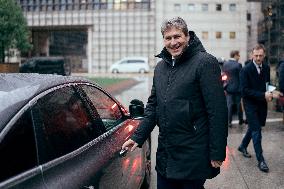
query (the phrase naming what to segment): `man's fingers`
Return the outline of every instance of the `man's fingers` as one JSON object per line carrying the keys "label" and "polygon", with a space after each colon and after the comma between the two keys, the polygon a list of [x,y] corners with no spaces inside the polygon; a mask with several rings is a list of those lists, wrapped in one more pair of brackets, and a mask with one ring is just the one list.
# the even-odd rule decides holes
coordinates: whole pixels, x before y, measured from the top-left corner
{"label": "man's fingers", "polygon": [[128,150],[130,146],[131,148],[131,152],[135,150],[138,145],[136,142],[131,139],[127,140],[122,146],[123,151],[124,150]]}
{"label": "man's fingers", "polygon": [[212,167],[217,168],[221,166],[222,165],[222,161],[211,161],[211,163]]}
{"label": "man's fingers", "polygon": [[134,145],[135,142],[132,140],[131,139],[127,140],[122,146],[122,149],[127,150],[129,149],[127,148],[131,145]]}
{"label": "man's fingers", "polygon": [[139,144],[135,143],[134,144],[131,149],[131,152],[135,150],[138,145]]}

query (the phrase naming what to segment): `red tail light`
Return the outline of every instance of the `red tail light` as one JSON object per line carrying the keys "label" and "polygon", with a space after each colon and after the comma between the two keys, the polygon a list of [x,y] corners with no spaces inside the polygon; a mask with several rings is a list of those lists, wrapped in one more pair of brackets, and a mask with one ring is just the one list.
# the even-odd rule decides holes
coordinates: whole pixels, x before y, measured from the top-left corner
{"label": "red tail light", "polygon": [[134,126],[129,124],[125,129],[129,131],[127,132],[131,132],[133,130]]}
{"label": "red tail light", "polygon": [[228,77],[224,72],[221,77],[222,82],[223,81],[225,81],[229,78]]}

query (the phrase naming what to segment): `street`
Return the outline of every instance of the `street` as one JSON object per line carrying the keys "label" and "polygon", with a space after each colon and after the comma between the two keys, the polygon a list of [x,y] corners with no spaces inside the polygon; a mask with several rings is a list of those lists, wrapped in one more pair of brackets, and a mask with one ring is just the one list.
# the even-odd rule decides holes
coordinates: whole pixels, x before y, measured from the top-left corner
{"label": "street", "polygon": [[[270,169],[269,173],[260,172],[257,166],[257,162],[254,151],[252,141],[248,148],[248,152],[252,154],[252,158],[244,158],[241,153],[237,151],[237,149],[246,131],[247,124],[239,126],[236,120],[233,121],[233,127],[229,129],[227,152],[227,157],[221,168],[221,174],[211,180],[207,180],[205,186],[206,189],[284,189],[284,146],[283,148],[284,140],[284,126],[282,122],[282,114],[269,110],[267,124],[262,133],[262,143],[264,156]],[[152,80],[151,75],[144,77],[139,75],[133,77],[141,82],[127,91],[125,91],[115,97],[122,102],[126,106],[128,106],[131,100],[135,98],[142,100],[146,105],[147,98],[150,93]],[[151,137],[152,143],[152,154],[151,158],[152,164],[152,172],[151,189],[156,189],[156,183],[155,156],[157,145],[158,128],[156,127],[152,133]]]}

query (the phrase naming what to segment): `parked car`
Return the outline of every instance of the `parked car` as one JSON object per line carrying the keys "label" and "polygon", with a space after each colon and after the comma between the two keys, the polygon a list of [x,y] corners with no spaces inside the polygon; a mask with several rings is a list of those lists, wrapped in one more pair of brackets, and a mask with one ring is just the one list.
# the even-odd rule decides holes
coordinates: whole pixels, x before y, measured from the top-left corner
{"label": "parked car", "polygon": [[66,77],[57,75],[41,74],[0,74],[0,160],[0,189],[7,188],[51,189],[64,188],[73,189],[86,188],[105,189],[148,188],[150,181],[150,139],[143,146],[131,153],[120,154],[122,145],[133,133],[143,115],[144,107],[135,100],[129,105],[130,113],[115,99],[99,86],[86,79],[70,76]]}
{"label": "parked car", "polygon": [[71,64],[68,62],[62,57],[34,57],[30,59],[29,59],[19,67],[21,68],[19,69],[20,73],[33,73],[48,74],[52,74],[67,75],[67,76],[71,74]]}
{"label": "parked car", "polygon": [[112,65],[109,69],[110,72],[113,73],[145,73],[149,72],[150,69],[148,61],[148,58],[144,57],[127,57],[118,61]]}

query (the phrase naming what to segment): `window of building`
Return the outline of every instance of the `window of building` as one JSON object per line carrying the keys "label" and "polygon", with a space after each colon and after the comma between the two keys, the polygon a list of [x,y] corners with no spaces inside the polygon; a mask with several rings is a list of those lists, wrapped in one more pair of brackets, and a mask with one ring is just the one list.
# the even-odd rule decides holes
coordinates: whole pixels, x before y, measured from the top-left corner
{"label": "window of building", "polygon": [[207,31],[203,31],[202,34],[202,39],[203,39],[207,40],[209,35],[208,36],[208,32]]}
{"label": "window of building", "polygon": [[236,37],[236,32],[230,32],[229,35],[230,40],[231,39],[235,39]]}
{"label": "window of building", "polygon": [[216,11],[222,11],[222,4],[216,4]]}
{"label": "window of building", "polygon": [[66,5],[64,4],[62,5],[60,5],[59,9],[62,10],[66,10]]}
{"label": "window of building", "polygon": [[247,21],[251,21],[251,13],[247,13]]}
{"label": "window of building", "polygon": [[181,4],[174,4],[174,10],[177,11],[181,11]]}
{"label": "window of building", "polygon": [[232,12],[236,11],[236,4],[235,3],[231,3],[230,5],[229,3],[229,11],[233,11]]}
{"label": "window of building", "polygon": [[201,6],[201,10],[204,11],[208,11],[208,4],[207,3],[203,3]]}
{"label": "window of building", "polygon": [[190,3],[189,5],[188,3],[188,11],[193,12],[191,11],[195,11],[195,4]]}
{"label": "window of building", "polygon": [[251,26],[247,26],[248,32],[248,36],[251,36],[252,31],[251,30]]}
{"label": "window of building", "polygon": [[222,32],[218,32],[220,31],[216,32],[216,39],[221,39],[222,37]]}

